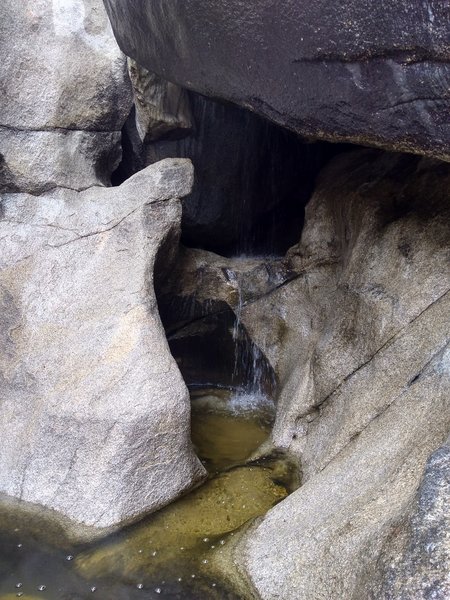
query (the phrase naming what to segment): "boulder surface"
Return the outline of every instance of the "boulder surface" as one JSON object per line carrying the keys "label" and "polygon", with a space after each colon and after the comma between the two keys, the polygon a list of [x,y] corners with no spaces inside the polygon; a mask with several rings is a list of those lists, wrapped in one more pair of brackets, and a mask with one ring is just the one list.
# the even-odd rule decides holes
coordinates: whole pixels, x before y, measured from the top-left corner
{"label": "boulder surface", "polygon": [[[450,167],[443,162],[366,150],[345,154],[334,159],[324,171],[306,211],[306,223],[301,242],[288,253],[287,264],[298,276],[258,301],[243,306],[241,318],[252,339],[258,344],[278,374],[280,393],[271,446],[297,456],[303,472],[303,485],[245,534],[233,557],[263,599],[286,598],[382,598],[447,598],[446,561],[439,558],[448,556],[448,538],[445,534],[445,461],[449,455],[443,450],[434,456],[423,475],[428,456],[446,440],[450,426],[450,381],[448,260]],[[413,511],[414,498],[424,475],[417,510]],[[436,592],[434,596],[425,595],[428,587]],[[416,564],[420,576],[412,574]]]}
{"label": "boulder surface", "polygon": [[199,2],[195,0],[168,3],[163,0],[104,0],[117,39],[123,51],[145,67],[170,81],[206,95],[233,101],[307,137],[350,142],[430,155],[450,159],[450,122],[447,117],[450,107],[449,83],[450,75],[449,16],[447,3],[434,0],[418,3],[413,0],[388,0],[381,3],[368,0],[351,0],[344,2],[284,0],[262,0],[255,2],[240,0]]}
{"label": "boulder surface", "polygon": [[18,2],[5,0],[0,7],[0,34],[2,109],[0,115],[0,191],[26,191],[34,193],[44,191],[59,185],[79,190],[94,185],[106,185],[121,156],[120,131],[132,105],[132,94],[126,66],[126,58],[117,46],[101,0],[42,0]]}
{"label": "boulder surface", "polygon": [[204,476],[204,470],[194,453],[190,439],[190,406],[188,392],[169,350],[157,308],[153,287],[154,262],[162,248],[165,260],[159,262],[159,269],[170,269],[173,253],[167,251],[168,240],[177,245],[181,215],[179,198],[189,193],[193,179],[192,164],[186,160],[168,159],[145,169],[117,188],[91,188],[83,192],[61,189],[37,197],[26,194],[3,194],[0,205],[0,340],[3,351],[0,358],[0,491],[16,498],[50,508],[80,524],[104,529],[124,524],[171,501]]}

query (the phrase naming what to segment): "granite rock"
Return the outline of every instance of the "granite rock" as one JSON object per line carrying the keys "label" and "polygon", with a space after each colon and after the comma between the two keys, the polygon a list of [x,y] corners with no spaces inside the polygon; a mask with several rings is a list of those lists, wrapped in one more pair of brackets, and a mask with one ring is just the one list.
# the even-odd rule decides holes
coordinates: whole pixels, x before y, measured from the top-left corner
{"label": "granite rock", "polygon": [[[449,198],[450,168],[440,161],[361,150],[335,158],[324,171],[306,211],[306,222],[300,243],[289,251],[285,262],[298,276],[258,302],[243,307],[241,318],[252,340],[262,349],[278,375],[280,393],[270,449],[283,450],[296,457],[303,474],[303,485],[244,535],[232,558],[261,598],[367,598],[375,589],[382,590],[386,598],[426,598],[426,581],[445,581],[445,561],[432,565],[431,571],[422,560],[417,578],[406,581],[406,567],[399,561],[393,572],[380,573],[382,561],[388,554],[393,535],[425,539],[434,520],[437,524],[436,541],[444,545],[442,500],[437,508],[427,498],[430,478],[445,476],[432,467],[445,451],[436,453],[422,479],[428,456],[445,441],[450,427],[449,382],[448,281]],[[407,521],[420,484],[419,505],[411,534]],[[384,575],[398,582],[391,589]],[[425,557],[405,557],[406,564]]]}
{"label": "granite rock", "polygon": [[2,97],[0,120],[0,150],[2,167],[0,173],[0,190],[41,193],[56,185],[79,189],[94,185],[108,185],[111,174],[120,160],[120,131],[132,105],[132,93],[126,67],[126,59],[117,46],[101,0],[38,0],[34,2],[17,2],[6,0],[0,8],[0,52],[3,58],[0,69]]}
{"label": "granite rock", "polygon": [[117,188],[90,188],[82,193],[60,188],[39,197],[21,193],[3,195],[0,206],[0,338],[3,351],[0,361],[0,491],[14,497],[53,509],[76,524],[94,527],[96,532],[127,523],[170,502],[204,476],[204,470],[193,451],[190,439],[190,409],[188,392],[169,350],[158,312],[153,287],[155,259],[163,252],[167,261],[159,260],[159,268],[170,269],[174,254],[167,253],[167,240],[178,241],[181,207],[178,198],[190,192],[193,177],[190,161],[174,159],[151,165]]}

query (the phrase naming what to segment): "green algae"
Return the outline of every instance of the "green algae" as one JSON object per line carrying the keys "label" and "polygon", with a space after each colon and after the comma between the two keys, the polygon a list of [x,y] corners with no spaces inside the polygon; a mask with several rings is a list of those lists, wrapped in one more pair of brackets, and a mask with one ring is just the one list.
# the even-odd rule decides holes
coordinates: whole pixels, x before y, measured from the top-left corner
{"label": "green algae", "polygon": [[[13,594],[0,595],[0,600],[17,600],[17,593],[11,593]],[[42,598],[40,597],[28,595],[27,594],[23,594],[19,597],[23,600],[42,600]],[[20,591],[17,592],[20,593]]]}

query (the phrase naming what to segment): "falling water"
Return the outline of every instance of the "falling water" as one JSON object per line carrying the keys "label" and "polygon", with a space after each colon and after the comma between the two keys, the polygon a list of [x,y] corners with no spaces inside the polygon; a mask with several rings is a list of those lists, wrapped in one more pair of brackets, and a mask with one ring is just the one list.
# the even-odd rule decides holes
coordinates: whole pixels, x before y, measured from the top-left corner
{"label": "falling water", "polygon": [[230,399],[230,407],[237,411],[242,410],[246,411],[257,410],[263,408],[274,408],[273,401],[268,394],[268,390],[274,388],[274,379],[273,374],[269,372],[261,351],[255,343],[249,343],[242,320],[242,311],[245,305],[241,279],[237,273],[231,269],[226,269],[227,278],[236,290],[237,300],[234,310],[235,317],[231,332],[234,345],[234,361],[233,380],[244,382],[236,386],[235,392]]}

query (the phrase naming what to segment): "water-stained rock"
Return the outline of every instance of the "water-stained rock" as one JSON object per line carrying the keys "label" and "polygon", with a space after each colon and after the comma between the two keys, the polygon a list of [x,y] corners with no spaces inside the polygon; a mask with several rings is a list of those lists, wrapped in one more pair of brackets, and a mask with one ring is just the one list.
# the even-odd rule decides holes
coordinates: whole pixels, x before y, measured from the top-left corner
{"label": "water-stained rock", "polygon": [[189,434],[190,416],[188,392],[169,350],[157,309],[153,286],[153,268],[156,254],[165,248],[169,270],[173,254],[168,251],[167,239],[177,244],[181,211],[179,197],[189,194],[192,184],[192,165],[187,160],[167,159],[140,172],[118,188],[92,188],[81,193],[61,188],[46,195],[6,194],[1,197],[0,228],[0,337],[5,342],[0,361],[0,438],[0,491],[17,498],[53,509],[79,524],[102,528],[114,527],[163,506],[203,477],[204,471],[192,450]]}

